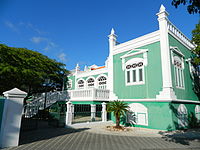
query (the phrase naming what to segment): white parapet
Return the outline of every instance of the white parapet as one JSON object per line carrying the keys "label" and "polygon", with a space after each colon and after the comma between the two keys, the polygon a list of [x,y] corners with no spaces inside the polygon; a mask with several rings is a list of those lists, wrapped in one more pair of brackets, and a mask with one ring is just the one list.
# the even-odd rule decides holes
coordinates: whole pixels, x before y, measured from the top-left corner
{"label": "white parapet", "polygon": [[82,101],[84,100],[87,101],[85,100],[90,101],[104,101],[109,100],[109,97],[110,91],[106,89],[100,89],[92,88],[90,89],[86,89],[72,90],[68,90],[69,100],[71,101],[75,100],[76,101],[80,101],[78,100]]}
{"label": "white parapet", "polygon": [[19,141],[19,137],[21,125],[21,121],[23,109],[23,101],[27,94],[27,93],[16,88],[12,89],[3,93],[6,98],[5,100],[3,114],[1,127],[0,136],[0,147],[3,148],[7,147],[18,146]]}

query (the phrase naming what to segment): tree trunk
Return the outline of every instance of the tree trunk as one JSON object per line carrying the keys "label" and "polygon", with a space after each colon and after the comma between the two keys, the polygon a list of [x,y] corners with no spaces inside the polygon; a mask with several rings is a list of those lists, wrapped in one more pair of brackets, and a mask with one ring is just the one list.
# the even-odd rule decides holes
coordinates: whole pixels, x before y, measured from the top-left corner
{"label": "tree trunk", "polygon": [[116,116],[116,127],[119,127],[120,125],[120,117],[118,116]]}

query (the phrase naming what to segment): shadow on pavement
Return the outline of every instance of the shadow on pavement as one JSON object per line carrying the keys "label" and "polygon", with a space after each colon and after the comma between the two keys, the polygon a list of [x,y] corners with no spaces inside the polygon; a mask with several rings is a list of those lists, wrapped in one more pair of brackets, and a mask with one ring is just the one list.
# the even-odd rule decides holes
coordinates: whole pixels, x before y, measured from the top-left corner
{"label": "shadow on pavement", "polygon": [[183,130],[169,131],[160,131],[159,134],[162,135],[162,138],[167,141],[172,142],[179,143],[185,145],[190,145],[191,140],[192,141],[199,142],[199,146],[200,144],[200,129],[191,129],[187,130]]}
{"label": "shadow on pavement", "polygon": [[42,122],[41,122],[38,128],[38,129],[30,131],[22,131],[20,132],[19,145],[27,144],[30,143],[43,140],[49,139],[64,135],[73,133],[78,132],[84,131],[90,129],[88,128],[75,129],[71,128],[57,128],[48,126],[48,123],[44,121]]}

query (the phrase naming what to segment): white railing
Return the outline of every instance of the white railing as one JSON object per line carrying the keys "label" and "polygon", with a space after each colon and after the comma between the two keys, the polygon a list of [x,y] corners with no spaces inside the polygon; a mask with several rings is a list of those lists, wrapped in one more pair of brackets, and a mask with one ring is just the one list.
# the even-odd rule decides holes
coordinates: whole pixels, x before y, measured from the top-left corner
{"label": "white railing", "polygon": [[[68,95],[67,91],[57,91],[55,92],[48,92],[45,94],[46,93],[41,93],[34,96],[34,98],[30,102],[25,105],[24,106],[24,113],[25,117],[29,118],[37,114],[39,110],[43,110],[43,109],[48,107],[55,103],[55,102],[60,101],[67,101],[69,96]],[[45,101],[45,96],[46,98],[46,104]],[[47,104],[46,105],[46,106],[43,105]]]}
{"label": "white railing", "polygon": [[110,94],[109,90],[104,89],[100,89],[92,88],[91,89],[87,89],[73,90],[68,90],[69,101],[70,100],[91,100],[95,101],[96,100],[100,101],[104,101],[109,99],[109,92]]}
{"label": "white railing", "polygon": [[194,46],[191,42],[190,39],[187,38],[178,28],[169,21],[168,20],[167,27],[168,25],[168,30],[181,40],[182,42],[191,48],[194,48]]}

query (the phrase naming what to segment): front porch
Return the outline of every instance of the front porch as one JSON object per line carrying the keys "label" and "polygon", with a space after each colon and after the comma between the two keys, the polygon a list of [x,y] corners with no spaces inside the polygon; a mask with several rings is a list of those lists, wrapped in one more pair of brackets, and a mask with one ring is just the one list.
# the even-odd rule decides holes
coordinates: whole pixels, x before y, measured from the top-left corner
{"label": "front porch", "polygon": [[110,91],[106,89],[101,89],[93,88],[89,88],[91,89],[86,89],[72,90],[68,90],[69,101],[109,101],[110,93]]}

